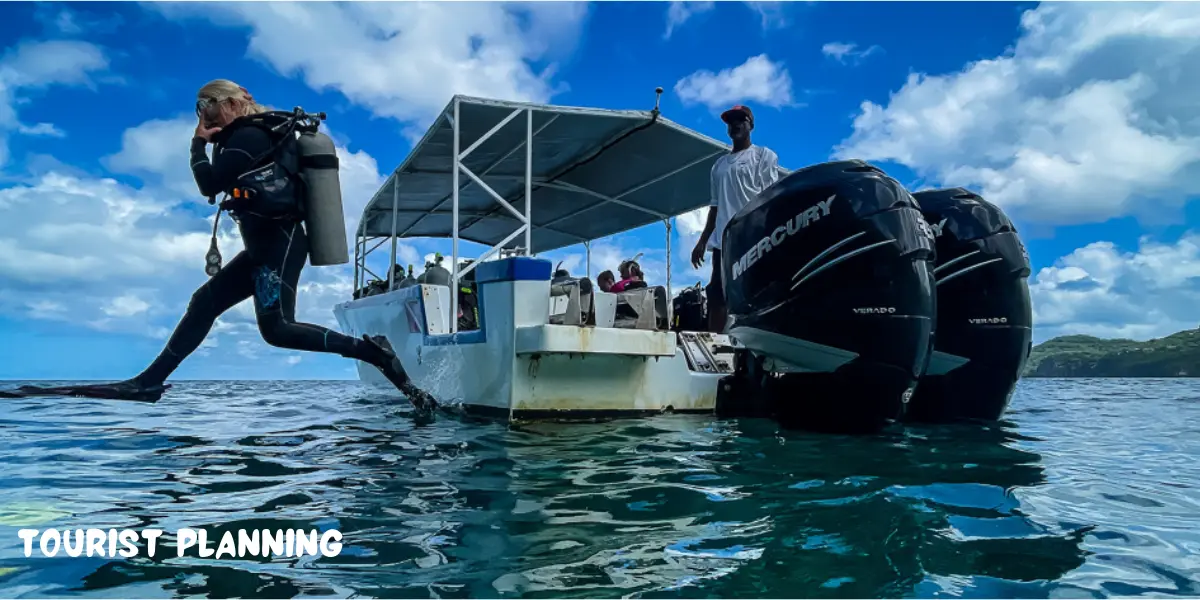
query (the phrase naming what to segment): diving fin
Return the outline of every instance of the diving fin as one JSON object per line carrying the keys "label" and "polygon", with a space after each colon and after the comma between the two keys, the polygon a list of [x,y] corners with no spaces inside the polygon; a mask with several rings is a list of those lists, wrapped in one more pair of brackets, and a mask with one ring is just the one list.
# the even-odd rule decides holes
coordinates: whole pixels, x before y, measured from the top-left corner
{"label": "diving fin", "polygon": [[379,335],[373,337],[363,334],[362,339],[378,348],[386,356],[385,367],[376,366],[410,401],[419,413],[426,414],[432,413],[438,406],[435,397],[415,386],[406,372],[386,337]]}
{"label": "diving fin", "polygon": [[119,382],[60,386],[44,386],[26,385],[18,387],[15,391],[0,391],[0,397],[9,398],[45,397],[64,396],[68,397],[121,400],[144,402],[157,402],[166,390],[170,389],[170,385],[143,386],[136,378]]}

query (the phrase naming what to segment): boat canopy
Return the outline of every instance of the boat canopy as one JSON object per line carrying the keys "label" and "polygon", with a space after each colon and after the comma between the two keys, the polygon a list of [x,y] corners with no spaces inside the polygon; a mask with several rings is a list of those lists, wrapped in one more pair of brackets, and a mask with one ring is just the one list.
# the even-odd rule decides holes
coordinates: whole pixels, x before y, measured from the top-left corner
{"label": "boat canopy", "polygon": [[[454,239],[452,270],[455,282],[466,272],[458,272],[459,238],[492,247],[477,260],[485,260],[503,249],[531,255],[598,239],[656,222],[670,223],[669,218],[709,205],[711,166],[730,146],[662,117],[657,106],[652,110],[610,110],[494,100],[456,95],[366,205],[358,226],[355,247],[356,287],[366,279],[366,255],[390,238],[393,264],[398,238],[437,237]],[[367,241],[385,238],[368,250]]]}
{"label": "boat canopy", "polygon": [[[717,157],[729,151],[729,146],[672,122],[653,111],[595,109],[514,102],[455,96],[402,163],[389,177],[366,206],[359,231],[362,237],[454,237],[453,197],[457,179],[458,237],[489,246],[522,247],[532,255],[615,234],[706,206],[710,199],[710,168]],[[509,235],[526,224],[523,208],[532,208],[531,248]],[[531,207],[525,207],[526,177],[530,178]],[[457,165],[462,176],[454,177]]]}

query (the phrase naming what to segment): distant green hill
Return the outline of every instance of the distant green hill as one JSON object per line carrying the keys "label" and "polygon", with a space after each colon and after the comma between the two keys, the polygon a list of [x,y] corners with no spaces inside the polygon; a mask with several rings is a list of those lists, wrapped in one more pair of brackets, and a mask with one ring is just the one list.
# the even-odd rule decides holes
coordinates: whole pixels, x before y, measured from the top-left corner
{"label": "distant green hill", "polygon": [[1051,339],[1033,348],[1024,375],[1028,377],[1176,377],[1183,376],[1200,377],[1200,329],[1179,332],[1163,338],[1141,342],[1125,339],[1104,339],[1083,335],[1064,336]]}

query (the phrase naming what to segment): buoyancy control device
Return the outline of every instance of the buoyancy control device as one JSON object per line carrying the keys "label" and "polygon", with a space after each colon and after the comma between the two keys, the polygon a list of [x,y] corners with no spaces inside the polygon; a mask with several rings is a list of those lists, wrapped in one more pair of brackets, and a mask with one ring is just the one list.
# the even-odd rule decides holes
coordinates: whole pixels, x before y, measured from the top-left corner
{"label": "buoyancy control device", "polygon": [[[315,267],[349,263],[349,257],[336,148],[330,137],[319,130],[320,122],[326,118],[325,113],[307,113],[299,106],[290,111],[271,111],[240,118],[242,126],[253,126],[266,130],[275,142],[268,151],[253,160],[256,165],[269,157],[269,161],[240,176],[220,206],[222,210],[246,211],[268,217],[298,216],[304,221],[309,243],[309,263]],[[213,277],[220,269],[221,257],[215,240],[220,216],[219,211],[214,223],[212,241],[206,260],[206,272]]]}
{"label": "buoyancy control device", "polygon": [[672,300],[672,317],[671,331],[705,331],[707,327],[707,312],[706,299],[701,283],[684,289]]}

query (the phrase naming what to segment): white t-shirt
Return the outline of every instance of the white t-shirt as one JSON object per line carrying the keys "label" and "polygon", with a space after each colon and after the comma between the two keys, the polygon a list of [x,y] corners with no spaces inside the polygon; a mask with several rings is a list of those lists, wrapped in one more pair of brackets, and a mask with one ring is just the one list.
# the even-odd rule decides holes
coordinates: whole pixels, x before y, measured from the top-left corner
{"label": "white t-shirt", "polygon": [[752,145],[746,149],[739,152],[733,152],[719,157],[712,167],[711,176],[712,199],[709,205],[718,207],[715,226],[707,245],[709,249],[720,250],[723,231],[732,216],[748,203],[760,192],[775,183],[788,172],[778,166],[778,157],[773,151],[763,146]]}

